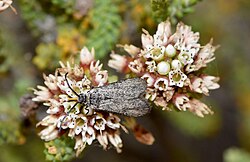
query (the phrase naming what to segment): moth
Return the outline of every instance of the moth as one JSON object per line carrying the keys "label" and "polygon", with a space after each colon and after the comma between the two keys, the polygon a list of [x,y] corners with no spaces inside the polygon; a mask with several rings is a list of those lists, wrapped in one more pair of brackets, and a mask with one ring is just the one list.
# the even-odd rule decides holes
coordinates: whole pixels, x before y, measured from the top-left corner
{"label": "moth", "polygon": [[[67,78],[68,73],[66,73],[65,78],[67,85],[73,93],[77,96],[77,100],[75,104],[74,104],[67,113],[67,116],[77,104],[81,104],[85,106],[93,109],[97,111],[103,111],[115,113],[127,116],[137,117],[142,116],[150,112],[151,108],[149,103],[144,97],[145,91],[147,86],[145,80],[138,78],[132,78],[123,80],[106,85],[92,88],[88,92],[79,94],[72,89]],[[61,122],[63,122],[64,118]]]}

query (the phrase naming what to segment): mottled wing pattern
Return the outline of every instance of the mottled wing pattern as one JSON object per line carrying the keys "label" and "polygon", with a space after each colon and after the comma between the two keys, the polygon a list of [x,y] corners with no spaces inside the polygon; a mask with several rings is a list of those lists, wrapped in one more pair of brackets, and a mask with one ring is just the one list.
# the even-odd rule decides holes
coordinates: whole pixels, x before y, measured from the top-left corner
{"label": "mottled wing pattern", "polygon": [[89,104],[93,109],[98,110],[106,111],[121,114],[128,116],[132,116],[136,117],[144,115],[147,113],[149,113],[151,109],[149,104],[145,98],[143,96],[144,92],[145,94],[146,87],[146,83],[143,79],[137,78],[131,78],[133,79],[128,79],[106,85],[107,86],[98,87],[91,89],[89,93],[90,95],[90,99]]}
{"label": "mottled wing pattern", "polygon": [[142,98],[134,98],[136,99],[126,100],[112,99],[104,100],[100,101],[98,108],[98,110],[100,110],[107,111],[124,115],[129,116],[137,117],[142,116],[150,112],[151,109],[149,104],[146,99]]}
{"label": "mottled wing pattern", "polygon": [[146,83],[143,79],[137,78],[132,78],[130,79],[122,80],[118,82],[112,83],[104,86],[98,87],[95,88],[91,90],[91,94],[96,94],[96,96],[100,96],[104,95],[106,99],[116,98],[120,98],[127,99],[137,98],[143,94],[145,93],[146,87]]}

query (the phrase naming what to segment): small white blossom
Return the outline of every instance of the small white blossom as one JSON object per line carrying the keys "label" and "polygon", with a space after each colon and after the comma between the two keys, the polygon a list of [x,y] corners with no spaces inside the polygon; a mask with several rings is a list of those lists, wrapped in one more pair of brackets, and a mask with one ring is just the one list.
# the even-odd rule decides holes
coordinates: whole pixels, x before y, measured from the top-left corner
{"label": "small white blossom", "polygon": [[161,75],[165,75],[169,73],[170,69],[170,64],[169,63],[165,61],[162,61],[158,63],[157,66],[157,72]]}
{"label": "small white blossom", "polygon": [[157,67],[156,68],[156,64],[154,60],[150,61],[146,61],[145,63],[147,66],[148,71],[152,73],[156,71]]}
{"label": "small white blossom", "polygon": [[76,141],[75,144],[74,149],[78,151],[76,151],[76,156],[80,156],[78,155],[83,151],[86,146],[86,142],[83,142],[81,138],[82,137],[76,137]]}
{"label": "small white blossom", "polygon": [[211,114],[213,114],[213,110],[212,112],[207,105],[203,103],[196,99],[192,99],[191,101],[190,99],[190,104],[191,106],[189,110],[190,111],[200,117],[204,117],[204,115]]}
{"label": "small white blossom", "polygon": [[98,85],[99,86],[103,86],[108,80],[108,72],[105,70],[101,71],[99,71],[95,76],[95,80]]}
{"label": "small white blossom", "polygon": [[168,80],[165,78],[157,78],[154,84],[154,87],[159,90],[162,91],[166,91],[168,87]]}
{"label": "small white blossom", "polygon": [[120,126],[120,118],[117,116],[113,114],[110,114],[108,118],[107,119],[107,123],[106,121],[107,126],[113,129],[115,129],[120,128],[121,124]]}
{"label": "small white blossom", "polygon": [[184,83],[184,82],[187,78],[187,77],[181,70],[177,69],[178,70],[171,70],[169,73],[169,78],[170,82],[169,84],[170,86],[174,86],[183,87]]}
{"label": "small white blossom", "polygon": [[180,61],[176,59],[174,60],[172,60],[171,64],[171,68],[174,69],[181,69],[182,65]]}
{"label": "small white blossom", "polygon": [[204,76],[200,78],[198,77],[194,78],[191,83],[191,90],[192,90],[198,93],[202,93],[208,96],[209,94],[209,90],[211,90],[216,89],[220,87],[218,83],[216,83],[220,80],[219,79],[218,77],[210,76]]}
{"label": "small white blossom", "polygon": [[176,50],[173,45],[169,44],[166,48],[165,51],[165,55],[166,53],[167,57],[174,57],[176,54]]}
{"label": "small white blossom", "polygon": [[171,25],[169,21],[168,20],[164,22],[162,22],[158,25],[157,30],[155,35],[159,36],[158,37],[158,39],[160,39],[162,43],[162,45],[166,45],[168,43],[170,35],[171,35]]}
{"label": "small white blossom", "polygon": [[107,122],[106,121],[101,115],[96,115],[94,119],[93,117],[90,122],[91,125],[97,130],[103,131],[105,128]]}
{"label": "small white blossom", "polygon": [[94,62],[94,57],[95,53],[94,48],[91,49],[91,53],[86,47],[83,47],[80,53],[80,58],[81,64],[85,65],[89,65],[93,60]]}
{"label": "small white blossom", "polygon": [[34,89],[34,94],[37,95],[36,97],[31,100],[41,102],[45,101],[48,101],[53,95],[49,89],[43,86],[39,86],[38,84],[37,89],[39,90]]}
{"label": "small white blossom", "polygon": [[174,96],[174,103],[176,107],[180,110],[186,111],[186,110],[191,108],[191,106],[189,102],[189,99],[186,95],[182,94],[178,94]]}
{"label": "small white blossom", "polygon": [[147,84],[148,87],[150,87],[154,84],[155,80],[149,73],[145,73],[147,74],[144,74],[141,78],[145,80]]}
{"label": "small white blossom", "polygon": [[127,64],[127,60],[125,56],[123,56],[116,54],[113,52],[110,54],[111,60],[108,61],[108,66],[112,68],[117,70],[118,72],[122,72],[126,66]]}
{"label": "small white blossom", "polygon": [[102,145],[104,150],[106,150],[108,145],[108,137],[107,136],[108,134],[109,133],[105,132],[99,135],[97,135],[97,139],[100,144]]}
{"label": "small white blossom", "polygon": [[136,73],[140,73],[142,71],[143,65],[140,60],[135,60],[132,62],[130,62],[128,66],[132,72]]}
{"label": "small white blossom", "polygon": [[173,37],[172,39],[176,42],[174,46],[176,48],[179,50],[182,50],[183,47],[188,48],[195,48],[197,52],[201,44],[197,43],[199,39],[199,34],[198,32],[194,33],[191,29],[191,27],[183,24],[184,23],[179,23],[177,24],[176,33],[171,37]]}
{"label": "small white blossom", "polygon": [[136,55],[140,52],[140,49],[133,45],[127,45],[127,44],[123,46],[124,50],[129,53],[132,57]]}
{"label": "small white blossom", "polygon": [[153,46],[151,45],[150,45],[146,47],[146,51],[144,55],[144,57],[148,59],[149,58],[151,58],[156,61],[162,60],[164,58],[165,48],[164,46],[159,46],[161,45],[157,44]]}
{"label": "small white blossom", "polygon": [[217,89],[221,86],[217,83],[219,81],[219,77],[209,76],[202,76],[203,82],[205,85],[209,90]]}
{"label": "small white blossom", "polygon": [[96,62],[92,61],[90,64],[90,72],[95,73],[95,74],[99,72],[102,68],[103,65],[101,64],[99,60]]}
{"label": "small white blossom", "polygon": [[86,131],[82,131],[82,141],[88,143],[86,144],[91,145],[93,141],[94,141],[96,137],[94,129],[92,127],[88,127]]}
{"label": "small white blossom", "polygon": [[148,33],[148,30],[147,32],[144,28],[142,31],[143,31],[143,35],[142,33],[141,38],[143,48],[146,48],[148,46],[152,46],[154,41],[153,37]]}
{"label": "small white blossom", "polygon": [[123,146],[122,141],[119,135],[117,134],[108,134],[108,138],[111,143],[116,149],[119,154],[121,151],[121,147]]}
{"label": "small white blossom", "polygon": [[152,88],[147,88],[146,93],[147,91],[145,98],[151,101],[154,101],[157,96],[157,94],[156,89]]}

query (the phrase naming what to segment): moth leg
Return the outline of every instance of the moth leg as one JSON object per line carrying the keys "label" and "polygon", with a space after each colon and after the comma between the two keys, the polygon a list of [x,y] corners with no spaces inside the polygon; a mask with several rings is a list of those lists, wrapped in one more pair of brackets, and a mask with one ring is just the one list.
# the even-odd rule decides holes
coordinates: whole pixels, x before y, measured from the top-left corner
{"label": "moth leg", "polygon": [[60,120],[60,124],[59,131],[60,132],[62,128],[62,125],[64,121],[69,114],[78,103],[77,101],[70,109],[63,118],[64,119]]}

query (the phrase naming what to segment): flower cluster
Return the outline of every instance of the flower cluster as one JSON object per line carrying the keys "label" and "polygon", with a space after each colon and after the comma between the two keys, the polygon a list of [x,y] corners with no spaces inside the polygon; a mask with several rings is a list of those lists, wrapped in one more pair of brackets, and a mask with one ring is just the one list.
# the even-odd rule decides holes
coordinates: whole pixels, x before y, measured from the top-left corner
{"label": "flower cluster", "polygon": [[32,101],[42,102],[49,107],[46,112],[49,114],[36,125],[43,128],[39,134],[42,140],[49,141],[61,136],[64,135],[75,139],[75,144],[74,149],[76,149],[76,154],[79,155],[85,147],[87,145],[91,145],[95,139],[106,149],[110,143],[116,148],[117,152],[121,152],[122,142],[120,135],[120,131],[121,127],[126,133],[126,128],[121,124],[121,120],[117,115],[107,112],[98,112],[85,105],[77,103],[77,94],[85,93],[90,90],[91,87],[102,86],[108,83],[108,73],[106,70],[102,70],[102,64],[98,61],[94,61],[94,50],[90,51],[84,47],[80,53],[80,64],[74,64],[73,66],[68,62],[66,64],[60,63],[62,67],[56,70],[55,76],[51,74],[47,76],[44,75],[44,84],[47,86],[38,86],[34,91],[35,96]]}
{"label": "flower cluster", "polygon": [[147,89],[146,98],[153,102],[157,106],[161,107],[163,109],[169,109],[173,106],[180,110],[184,111],[188,110],[201,117],[205,114],[212,114],[213,112],[203,103],[197,99],[195,94],[201,94],[208,95],[210,90],[219,88],[218,77],[206,75],[201,70],[208,66],[206,65],[215,59],[214,54],[217,47],[212,45],[212,40],[204,46],[201,46],[198,41],[199,39],[199,33],[191,31],[191,27],[178,22],[175,33],[171,33],[171,25],[168,20],[159,24],[156,32],[152,37],[147,31],[143,29],[143,33],[141,37],[142,45],[142,49],[136,47],[132,45],[126,45],[122,46],[126,52],[130,53],[130,56],[122,56],[111,52],[111,59],[108,64],[111,67],[122,73],[135,75],[144,79],[147,83]]}

